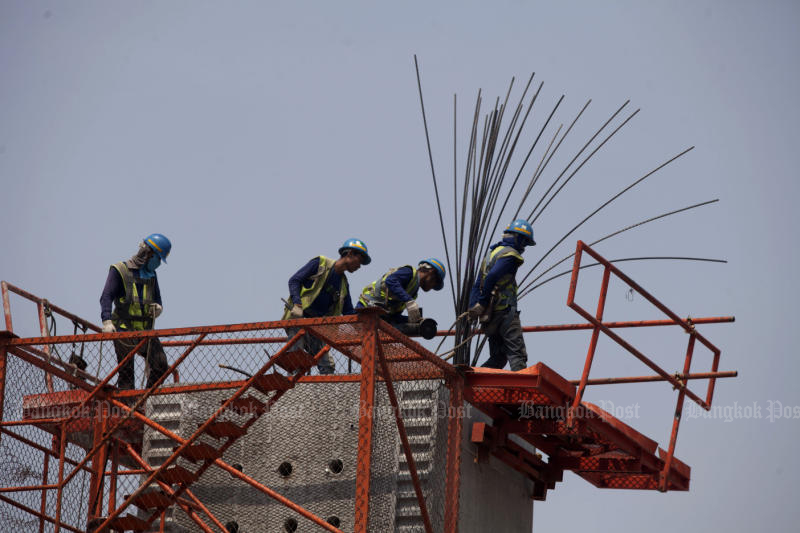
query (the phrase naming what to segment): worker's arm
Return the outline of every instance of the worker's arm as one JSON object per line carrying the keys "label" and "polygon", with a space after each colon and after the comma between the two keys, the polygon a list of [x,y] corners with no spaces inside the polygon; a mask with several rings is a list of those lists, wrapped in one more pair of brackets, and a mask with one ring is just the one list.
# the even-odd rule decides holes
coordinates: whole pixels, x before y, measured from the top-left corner
{"label": "worker's arm", "polygon": [[349,287],[349,282],[345,282],[347,283],[347,293],[344,300],[343,304],[342,313],[344,315],[350,315],[355,314],[351,298]]}
{"label": "worker's arm", "polygon": [[480,279],[478,278],[471,292],[470,305],[474,305],[474,303],[480,303],[483,307],[488,307],[492,292],[497,281],[507,274],[515,275],[520,264],[518,260],[513,257],[504,257],[499,259],[485,277],[482,290],[480,286]]}
{"label": "worker's arm", "polygon": [[111,320],[112,312],[112,305],[114,300],[124,295],[124,285],[118,272],[115,268],[110,267],[106,282],[100,298],[101,312],[101,321]]}
{"label": "worker's arm", "polygon": [[154,281],[153,290],[153,301],[159,305],[163,305],[161,297],[160,289],[157,277],[157,274]]}
{"label": "worker's arm", "polygon": [[386,288],[392,298],[403,302],[407,302],[413,299],[406,291],[405,288],[410,281],[413,273],[412,267],[402,267],[387,277],[385,282]]}
{"label": "worker's arm", "polygon": [[304,282],[309,281],[310,283],[310,278],[318,271],[319,265],[319,257],[315,257],[298,270],[289,280],[288,285],[292,303],[301,305],[300,291]]}
{"label": "worker's arm", "polygon": [[471,307],[477,303],[479,299],[481,294],[480,287],[481,282],[480,275],[477,275],[470,292],[469,307]]}

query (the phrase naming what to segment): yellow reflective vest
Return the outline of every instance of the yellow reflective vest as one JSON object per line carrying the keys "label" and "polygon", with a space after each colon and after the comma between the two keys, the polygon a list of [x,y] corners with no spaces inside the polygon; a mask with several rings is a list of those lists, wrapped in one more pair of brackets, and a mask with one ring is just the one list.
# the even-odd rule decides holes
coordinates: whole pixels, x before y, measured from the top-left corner
{"label": "yellow reflective vest", "polygon": [[[304,310],[310,307],[314,301],[319,295],[325,285],[330,273],[333,269],[336,260],[323,256],[319,256],[319,264],[317,273],[311,276],[312,282],[311,286],[307,288],[302,284],[300,291],[301,305]],[[347,294],[347,282],[345,276],[342,274],[338,296],[332,310],[328,316],[338,316],[342,314],[344,304]],[[286,320],[291,318],[291,309],[286,309],[281,319]],[[291,303],[291,295],[286,301]]]}
{"label": "yellow reflective vest", "polygon": [[[510,274],[506,274],[497,281],[494,288],[495,293],[493,310],[499,311],[516,304],[518,287],[514,275]],[[506,257],[512,257],[519,261],[520,266],[524,260],[519,252],[511,246],[498,246],[492,250],[485,258],[480,269],[481,281],[481,288],[483,291],[483,284],[486,277],[489,272],[499,259]]]}
{"label": "yellow reflective vest", "polygon": [[[148,314],[149,305],[154,302],[153,298],[155,281],[155,277],[147,279],[135,278],[125,262],[120,262],[111,266],[118,272],[123,283],[125,295],[114,300],[114,309],[112,313],[112,322],[118,330],[130,330],[139,331],[152,329],[153,319]],[[142,291],[140,296],[137,287],[137,283],[141,285]]]}
{"label": "yellow reflective vest", "polygon": [[386,279],[392,274],[401,268],[411,268],[412,272],[411,279],[403,289],[414,299],[416,299],[419,287],[419,277],[417,269],[410,265],[391,269],[379,279],[364,287],[361,295],[359,301],[364,307],[377,306],[384,308],[390,314],[401,313],[405,306],[405,302],[401,301],[394,297],[386,287]]}

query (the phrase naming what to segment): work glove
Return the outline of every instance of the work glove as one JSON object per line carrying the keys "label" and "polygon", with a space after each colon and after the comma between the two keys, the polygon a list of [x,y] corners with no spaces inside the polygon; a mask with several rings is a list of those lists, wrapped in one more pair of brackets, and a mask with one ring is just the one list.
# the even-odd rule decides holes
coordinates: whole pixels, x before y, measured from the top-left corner
{"label": "work glove", "polygon": [[111,333],[116,332],[116,328],[111,320],[106,320],[102,322],[102,332],[105,333]]}
{"label": "work glove", "polygon": [[163,311],[163,306],[157,303],[152,303],[150,304],[149,305],[149,313],[152,318],[158,318]]}
{"label": "work glove", "polygon": [[484,306],[479,303],[477,303],[468,309],[468,317],[470,321],[476,321],[483,316],[486,310]]}
{"label": "work glove", "polygon": [[303,318],[304,315],[302,306],[299,304],[294,304],[294,305],[291,310],[291,318]]}
{"label": "work glove", "polygon": [[408,319],[409,323],[415,324],[421,321],[422,315],[421,311],[416,301],[412,299],[406,302],[406,308],[408,315]]}

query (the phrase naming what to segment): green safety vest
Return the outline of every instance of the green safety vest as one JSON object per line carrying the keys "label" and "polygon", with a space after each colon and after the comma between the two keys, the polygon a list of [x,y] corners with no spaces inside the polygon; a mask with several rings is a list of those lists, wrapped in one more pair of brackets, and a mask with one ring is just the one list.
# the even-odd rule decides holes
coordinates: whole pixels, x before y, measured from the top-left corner
{"label": "green safety vest", "polygon": [[364,287],[361,295],[359,301],[364,307],[377,306],[384,308],[390,314],[401,313],[405,306],[405,302],[399,300],[386,289],[386,279],[400,268],[408,267],[412,269],[412,277],[404,289],[410,295],[412,299],[416,299],[419,288],[419,277],[417,269],[410,265],[391,269],[379,279]]}
{"label": "green safety vest", "polygon": [[[152,329],[153,319],[147,313],[150,304],[154,302],[153,298],[155,281],[155,277],[144,279],[135,277],[124,261],[111,265],[119,274],[123,283],[125,295],[115,299],[112,315],[112,322],[118,330],[132,330],[139,331]],[[137,284],[141,284],[142,294],[138,293]]]}
{"label": "green safety vest", "polygon": [[[300,291],[301,305],[304,310],[310,307],[325,286],[329,275],[333,268],[336,260],[323,256],[319,256],[319,265],[317,273],[311,276],[312,283],[309,289],[302,285]],[[334,297],[335,302],[332,308],[326,316],[338,316],[342,314],[345,299],[348,293],[346,277],[342,274],[340,286],[338,293],[338,298]],[[291,319],[291,309],[286,309],[282,318],[284,320]],[[291,294],[287,300],[287,302],[291,302]]]}
{"label": "green safety vest", "polygon": [[[518,288],[514,275],[508,274],[502,277],[496,282],[495,287],[496,292],[494,300],[493,310],[499,311],[517,303],[517,292]],[[513,257],[519,261],[520,265],[525,261],[518,251],[512,247],[508,246],[498,246],[491,251],[485,258],[482,264],[480,272],[481,278],[481,290],[483,290],[483,284],[486,276],[499,259],[506,257]]]}

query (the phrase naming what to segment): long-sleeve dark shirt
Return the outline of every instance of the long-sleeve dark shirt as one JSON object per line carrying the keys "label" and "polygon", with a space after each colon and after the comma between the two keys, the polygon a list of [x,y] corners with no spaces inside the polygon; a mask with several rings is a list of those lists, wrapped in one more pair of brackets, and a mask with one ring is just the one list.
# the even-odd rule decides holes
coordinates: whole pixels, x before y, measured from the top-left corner
{"label": "long-sleeve dark shirt", "polygon": [[[114,267],[110,267],[106,282],[100,298],[101,312],[101,321],[111,320],[113,302],[118,298],[125,296],[125,290],[123,281],[119,273]],[[157,278],[155,276],[152,299],[155,303],[162,304],[160,290]],[[142,283],[137,283],[137,291],[141,304],[142,287]],[[131,269],[134,278],[138,280],[138,269]]]}
{"label": "long-sleeve dark shirt", "polygon": [[[310,317],[327,316],[331,308],[337,303],[332,299],[340,289],[342,277],[348,290],[343,303],[343,315],[349,315],[354,313],[349,287],[346,277],[332,269],[328,275],[326,282],[319,294],[309,307],[304,310],[305,316]],[[292,302],[299,305],[301,301],[300,295],[301,287],[310,288],[313,283],[312,277],[317,273],[319,266],[319,257],[315,257],[298,270],[289,280],[288,285]]]}
{"label": "long-sleeve dark shirt", "polygon": [[[415,299],[404,289],[412,279],[413,271],[411,267],[401,267],[387,277],[385,282],[386,288],[392,298],[399,301],[406,302]],[[398,312],[382,316],[383,319],[392,324],[404,324],[408,322],[408,317],[402,314],[402,309]],[[356,305],[356,309],[365,307],[360,299]]]}
{"label": "long-sleeve dark shirt", "polygon": [[387,277],[385,282],[386,288],[394,299],[404,302],[407,302],[414,299],[405,289],[411,280],[413,273],[413,268],[406,266],[398,269]]}
{"label": "long-sleeve dark shirt", "polygon": [[[479,273],[471,290],[469,307],[479,303],[487,308],[496,282],[509,273],[514,277],[521,263],[515,257],[505,257],[497,260],[494,265],[489,271],[481,285],[481,277]],[[490,251],[500,246],[509,246],[513,247],[513,240],[504,238],[502,241],[494,244],[490,247]],[[516,249],[521,253],[525,250]]]}

